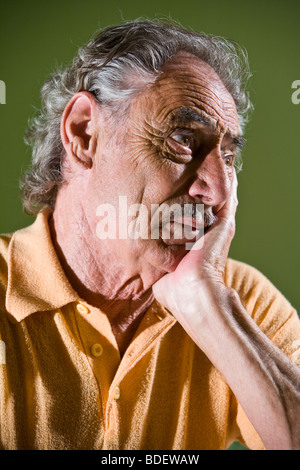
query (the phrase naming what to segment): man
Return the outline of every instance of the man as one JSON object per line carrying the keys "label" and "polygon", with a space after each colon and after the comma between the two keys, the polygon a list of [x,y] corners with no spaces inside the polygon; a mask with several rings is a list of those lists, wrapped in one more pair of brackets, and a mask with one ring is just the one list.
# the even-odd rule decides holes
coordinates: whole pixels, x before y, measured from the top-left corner
{"label": "man", "polygon": [[[300,324],[296,312],[277,290],[255,269],[227,257],[235,226],[237,181],[235,167],[250,102],[244,87],[248,72],[246,56],[238,47],[222,39],[186,31],[174,25],[151,21],[136,21],[103,30],[80,52],[70,67],[53,75],[42,89],[43,109],[30,128],[29,139],[33,144],[33,166],[23,181],[24,207],[32,213],[39,212],[32,226],[1,238],[1,339],[6,345],[6,364],[1,366],[0,402],[1,406],[0,438],[2,449],[223,449],[237,439],[254,449],[299,449],[300,404],[299,379]],[[163,219],[157,218],[158,236],[149,237],[153,216],[162,205],[166,208],[191,206],[192,210],[187,218],[178,212],[170,218],[166,233]],[[108,207],[114,207],[116,236],[105,236],[101,222]],[[144,208],[149,216],[142,219],[130,209]],[[178,228],[190,228],[180,237]],[[188,249],[188,241],[194,243],[193,249]],[[201,238],[201,223],[205,233]]]}

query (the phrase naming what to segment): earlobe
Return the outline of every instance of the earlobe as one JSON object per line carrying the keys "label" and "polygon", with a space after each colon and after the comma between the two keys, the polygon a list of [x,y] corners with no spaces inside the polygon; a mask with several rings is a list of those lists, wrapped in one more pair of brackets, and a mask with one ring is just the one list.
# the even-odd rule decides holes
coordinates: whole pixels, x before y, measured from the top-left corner
{"label": "earlobe", "polygon": [[78,92],[69,102],[64,111],[61,122],[61,136],[64,147],[68,156],[85,167],[90,168],[92,167],[94,157],[96,149],[96,145],[97,139],[95,122],[96,124],[96,115],[97,104],[93,95],[87,92]]}

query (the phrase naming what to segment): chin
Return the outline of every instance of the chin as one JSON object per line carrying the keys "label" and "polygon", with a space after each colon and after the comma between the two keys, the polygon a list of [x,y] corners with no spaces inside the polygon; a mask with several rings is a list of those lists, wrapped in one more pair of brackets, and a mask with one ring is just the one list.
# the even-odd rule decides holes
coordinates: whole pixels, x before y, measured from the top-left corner
{"label": "chin", "polygon": [[160,239],[155,241],[155,247],[151,247],[148,252],[147,261],[154,267],[165,273],[173,272],[183,258],[188,252],[186,248],[185,244],[167,243]]}

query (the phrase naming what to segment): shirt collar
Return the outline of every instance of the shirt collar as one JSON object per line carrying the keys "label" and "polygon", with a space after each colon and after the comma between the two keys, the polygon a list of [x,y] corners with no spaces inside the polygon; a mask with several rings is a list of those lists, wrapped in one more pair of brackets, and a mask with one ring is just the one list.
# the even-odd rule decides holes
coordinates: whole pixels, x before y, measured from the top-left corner
{"label": "shirt collar", "polygon": [[[14,233],[9,246],[8,257],[8,280],[6,296],[6,311],[19,323],[31,314],[40,311],[49,311],[62,308],[63,306],[73,302],[83,302],[70,284],[59,261],[52,242],[48,222],[52,210],[46,209],[38,214],[33,224]],[[154,299],[151,307],[155,309],[160,319],[166,316],[174,319],[173,315]]]}
{"label": "shirt collar", "polygon": [[78,295],[71,286],[62,268],[52,243],[48,222],[51,211],[48,209],[38,214],[33,224],[23,229],[16,231],[13,235],[10,243],[8,255],[8,281],[6,299],[6,309],[17,321],[21,321],[34,312],[51,310],[60,308],[68,303],[81,300]]}

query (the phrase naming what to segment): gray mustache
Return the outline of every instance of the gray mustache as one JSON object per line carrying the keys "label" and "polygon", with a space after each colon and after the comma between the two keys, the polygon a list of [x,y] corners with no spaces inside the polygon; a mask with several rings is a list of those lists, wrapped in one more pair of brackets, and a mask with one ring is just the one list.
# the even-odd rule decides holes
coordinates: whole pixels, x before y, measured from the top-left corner
{"label": "gray mustache", "polygon": [[202,204],[189,203],[181,204],[176,203],[171,205],[164,205],[163,210],[161,206],[160,207],[162,219],[161,218],[162,225],[174,219],[182,217],[193,218],[197,222],[204,225],[205,229],[206,228],[210,227],[218,218],[214,215],[212,207],[206,207]]}

